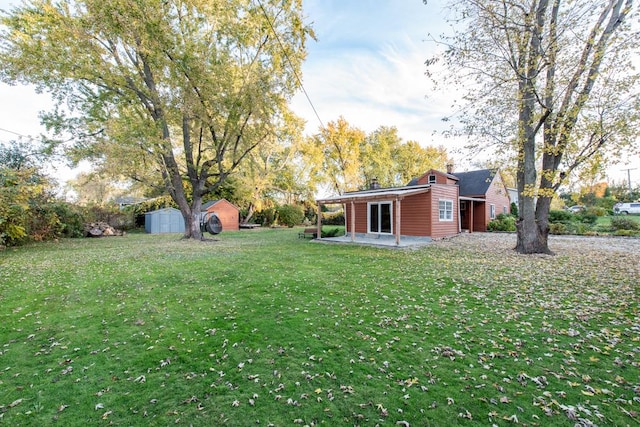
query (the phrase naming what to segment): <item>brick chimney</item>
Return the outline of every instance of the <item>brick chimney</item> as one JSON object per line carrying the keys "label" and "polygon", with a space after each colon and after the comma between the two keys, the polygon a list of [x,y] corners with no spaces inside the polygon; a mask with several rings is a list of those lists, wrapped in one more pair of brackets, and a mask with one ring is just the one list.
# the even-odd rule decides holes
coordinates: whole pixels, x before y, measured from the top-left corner
{"label": "brick chimney", "polygon": [[453,174],[454,169],[454,165],[453,162],[449,162],[446,166],[447,173],[449,174]]}

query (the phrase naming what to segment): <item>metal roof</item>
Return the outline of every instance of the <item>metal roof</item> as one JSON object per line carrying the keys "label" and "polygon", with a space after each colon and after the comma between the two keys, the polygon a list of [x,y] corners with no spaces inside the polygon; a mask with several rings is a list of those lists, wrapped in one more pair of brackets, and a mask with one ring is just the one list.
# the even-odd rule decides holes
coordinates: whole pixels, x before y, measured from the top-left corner
{"label": "metal roof", "polygon": [[342,203],[354,201],[375,200],[381,200],[393,198],[397,198],[401,199],[408,196],[423,193],[429,191],[431,188],[431,184],[427,185],[397,188],[391,188],[371,190],[367,190],[356,192],[346,193],[342,195],[317,200],[318,203],[328,204],[333,203]]}

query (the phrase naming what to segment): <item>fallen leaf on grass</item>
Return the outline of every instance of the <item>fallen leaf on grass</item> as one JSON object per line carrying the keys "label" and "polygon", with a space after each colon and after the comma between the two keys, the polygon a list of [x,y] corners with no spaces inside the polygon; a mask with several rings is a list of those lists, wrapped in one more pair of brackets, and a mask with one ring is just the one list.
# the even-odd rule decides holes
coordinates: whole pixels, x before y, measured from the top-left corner
{"label": "fallen leaf on grass", "polygon": [[19,399],[18,399],[9,404],[8,406],[11,408],[15,407],[22,403],[23,399],[21,398]]}
{"label": "fallen leaf on grass", "polygon": [[198,398],[195,396],[193,396],[189,398],[182,401],[182,404],[190,404],[196,402],[198,402]]}
{"label": "fallen leaf on grass", "polygon": [[464,411],[466,412],[460,412],[458,415],[459,418],[463,418],[471,420],[473,419],[472,414],[467,410]]}
{"label": "fallen leaf on grass", "polygon": [[514,414],[508,417],[504,416],[503,419],[507,421],[514,422],[512,423],[518,424],[519,422],[519,421],[516,415]]}

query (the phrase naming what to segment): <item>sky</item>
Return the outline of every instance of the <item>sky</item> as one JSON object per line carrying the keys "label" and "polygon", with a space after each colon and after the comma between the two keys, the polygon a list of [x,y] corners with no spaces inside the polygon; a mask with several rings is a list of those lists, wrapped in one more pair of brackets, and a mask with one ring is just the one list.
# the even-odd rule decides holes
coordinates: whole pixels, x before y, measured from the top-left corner
{"label": "sky", "polygon": [[[303,85],[324,124],[342,116],[351,124],[367,132],[371,132],[381,126],[396,126],[403,140],[413,140],[430,145],[444,142],[433,137],[433,132],[442,126],[440,122],[443,112],[439,105],[442,101],[428,100],[429,82],[424,73],[426,69],[424,63],[435,47],[434,43],[425,41],[431,31],[437,33],[444,27],[444,11],[438,1],[430,0],[426,7],[421,0],[304,0],[306,16],[314,29],[317,39],[308,43],[308,57],[303,66]],[[293,101],[294,110],[308,120],[307,131],[314,133],[319,129],[320,124],[304,95],[300,94]]]}
{"label": "sky", "polygon": [[[317,133],[320,127],[342,116],[352,125],[368,133],[382,126],[395,126],[403,141],[414,140],[423,145],[444,146],[449,150],[458,170],[466,170],[473,166],[461,148],[463,144],[443,137],[440,133],[445,126],[441,119],[448,114],[455,92],[435,94],[425,73],[425,61],[436,49],[436,44],[428,39],[430,34],[439,34],[447,30],[445,0],[428,0],[426,5],[420,0],[303,0],[306,22],[312,25],[317,39],[307,41],[308,55],[302,69],[302,80],[306,95],[302,91],[293,98],[291,105],[293,110],[306,121],[305,133],[310,134]],[[50,106],[49,97],[35,93],[32,87],[10,86],[0,83],[0,142],[15,139],[17,135],[36,136],[44,131],[39,124],[38,113]],[[610,168],[608,174],[610,179],[620,182],[627,179],[627,168],[636,168],[630,172],[632,181],[636,186],[640,181],[640,158],[634,158],[629,165],[621,164]],[[15,0],[0,0],[0,9],[8,9],[10,5],[20,3]],[[62,169],[57,172],[64,180],[73,175],[70,170]],[[488,158],[492,153],[484,153]]]}

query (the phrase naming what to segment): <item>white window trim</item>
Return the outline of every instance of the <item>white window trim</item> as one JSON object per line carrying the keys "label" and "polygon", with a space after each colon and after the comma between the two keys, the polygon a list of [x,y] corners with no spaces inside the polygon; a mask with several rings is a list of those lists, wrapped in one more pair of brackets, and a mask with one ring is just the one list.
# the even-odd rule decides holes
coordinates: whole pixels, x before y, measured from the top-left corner
{"label": "white window trim", "polygon": [[495,204],[490,204],[490,219],[495,219],[496,215],[496,208]]}
{"label": "white window trim", "polygon": [[[454,207],[453,200],[447,199],[439,199],[438,201],[439,221],[442,222],[453,222],[454,214]],[[450,218],[446,218],[448,210],[447,209],[447,204],[449,204],[451,208],[449,213],[451,213]],[[445,207],[443,212],[440,208],[440,203],[445,202]],[[442,215],[444,211],[444,219]]]}
{"label": "white window trim", "polygon": [[428,177],[428,184],[435,184],[437,182],[437,178],[435,174],[430,174]]}
{"label": "white window trim", "polygon": [[[394,205],[392,201],[380,201],[376,202],[367,202],[367,230],[368,234],[372,234],[393,235],[394,231],[393,209],[393,205]],[[371,220],[370,215],[371,205],[375,205],[379,206],[383,204],[386,204],[390,206],[390,222],[391,228],[390,232],[372,231],[371,228]],[[378,229],[382,228],[381,227],[381,220],[382,218],[379,210],[378,223]]]}

